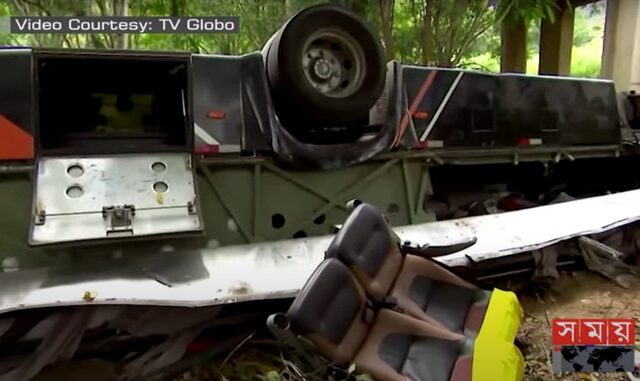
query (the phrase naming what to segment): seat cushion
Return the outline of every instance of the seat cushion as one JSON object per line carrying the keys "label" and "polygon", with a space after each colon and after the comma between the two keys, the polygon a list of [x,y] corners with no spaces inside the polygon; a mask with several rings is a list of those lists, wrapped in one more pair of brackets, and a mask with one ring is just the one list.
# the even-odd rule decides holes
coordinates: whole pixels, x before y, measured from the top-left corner
{"label": "seat cushion", "polygon": [[[417,381],[449,381],[454,372],[456,366],[462,368],[464,364],[456,364],[461,357],[469,357],[473,349],[473,342],[469,338],[462,341],[449,340],[432,337],[413,337],[406,335],[389,335],[383,341],[380,350],[380,358],[403,375]],[[465,372],[458,369],[455,374],[460,374]]]}
{"label": "seat cushion", "polygon": [[452,373],[450,377],[450,381],[468,381],[472,380],[472,376],[473,354],[465,355],[458,358],[456,362],[453,367]]}
{"label": "seat cushion", "polygon": [[349,267],[372,299],[380,301],[387,295],[403,264],[403,257],[400,251],[399,239],[391,230],[383,215],[372,205],[364,203],[358,206],[349,216],[341,229],[334,238],[325,254],[325,258],[337,258]]}
{"label": "seat cushion", "polygon": [[348,266],[355,266],[371,277],[375,276],[387,258],[393,239],[390,233],[388,225],[382,214],[372,205],[364,203],[360,205],[350,214],[340,230],[336,235],[325,253],[325,258],[337,258]]}
{"label": "seat cushion", "polygon": [[[339,344],[355,321],[359,321],[361,317],[359,315],[365,302],[364,296],[361,292],[354,278],[346,266],[336,259],[327,259],[319,265],[303,287],[288,310],[287,315],[295,332],[305,335],[314,334],[319,334],[333,344]],[[361,342],[364,338],[364,334],[356,339]]]}
{"label": "seat cushion", "polygon": [[476,332],[482,322],[483,310],[480,304],[475,308],[473,318],[471,322],[474,328],[466,327],[467,317],[470,309],[478,300],[484,300],[488,292],[480,289],[474,289],[440,281],[435,281],[425,276],[416,276],[413,281],[410,288],[410,297],[412,301],[422,308],[426,314],[444,325],[449,329],[455,332],[463,331],[468,328]]}
{"label": "seat cushion", "polygon": [[473,303],[468,310],[464,326],[465,329],[474,332],[478,332],[482,325],[487,309],[488,303],[483,301]]}

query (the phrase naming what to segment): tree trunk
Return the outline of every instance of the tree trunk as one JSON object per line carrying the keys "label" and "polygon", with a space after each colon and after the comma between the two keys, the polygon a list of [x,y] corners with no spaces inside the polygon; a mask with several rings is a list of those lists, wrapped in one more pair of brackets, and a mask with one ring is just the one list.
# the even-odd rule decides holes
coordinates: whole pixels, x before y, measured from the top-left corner
{"label": "tree trunk", "polygon": [[395,51],[393,35],[394,13],[395,0],[379,0],[382,26],[383,40],[388,60],[392,60],[395,56]]}
{"label": "tree trunk", "polygon": [[[113,0],[113,10],[114,16],[128,16],[129,10],[129,0]],[[122,33],[113,35],[113,49],[128,49],[128,35],[125,33]]]}
{"label": "tree trunk", "polygon": [[501,30],[501,72],[526,73],[527,51],[527,24],[524,20],[508,21],[504,21]]}
{"label": "tree trunk", "polygon": [[426,0],[423,7],[424,11],[423,15],[421,35],[421,55],[422,65],[428,65],[430,62],[430,55],[428,50],[432,48],[431,44],[432,36],[432,7],[431,3],[427,0]]}

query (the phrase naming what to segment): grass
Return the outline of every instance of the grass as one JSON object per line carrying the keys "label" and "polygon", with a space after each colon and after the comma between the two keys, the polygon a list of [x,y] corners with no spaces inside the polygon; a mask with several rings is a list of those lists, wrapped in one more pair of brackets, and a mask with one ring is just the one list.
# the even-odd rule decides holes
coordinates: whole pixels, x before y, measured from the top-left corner
{"label": "grass", "polygon": [[[586,77],[595,78],[600,75],[602,48],[602,39],[594,39],[588,44],[578,47],[573,47],[572,51],[571,68],[571,76],[576,77]],[[463,66],[468,69],[495,72],[499,72],[500,69],[499,58],[493,57],[488,53],[469,58],[463,61]],[[539,58],[539,54],[534,54],[527,61],[526,73],[533,75],[538,74]]]}

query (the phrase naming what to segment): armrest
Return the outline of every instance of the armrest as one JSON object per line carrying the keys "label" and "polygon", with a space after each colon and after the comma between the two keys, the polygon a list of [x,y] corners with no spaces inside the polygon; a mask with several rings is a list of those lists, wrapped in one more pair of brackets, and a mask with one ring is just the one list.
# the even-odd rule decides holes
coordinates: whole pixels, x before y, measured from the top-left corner
{"label": "armrest", "polygon": [[432,258],[452,254],[463,250],[474,245],[477,241],[477,237],[472,237],[471,239],[449,245],[441,246],[428,245],[416,246],[406,243],[403,244],[401,249],[404,254],[416,255],[425,258]]}

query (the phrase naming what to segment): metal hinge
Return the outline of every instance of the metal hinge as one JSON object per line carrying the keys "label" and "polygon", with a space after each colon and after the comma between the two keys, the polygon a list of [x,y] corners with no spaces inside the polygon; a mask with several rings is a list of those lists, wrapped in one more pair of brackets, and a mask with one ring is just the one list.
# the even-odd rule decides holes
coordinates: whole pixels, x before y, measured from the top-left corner
{"label": "metal hinge", "polygon": [[133,234],[133,228],[132,224],[135,213],[135,207],[132,205],[123,205],[121,206],[106,206],[102,208],[102,214],[106,224],[106,230],[107,234],[121,232],[125,232]]}

